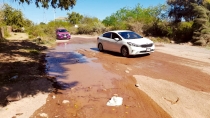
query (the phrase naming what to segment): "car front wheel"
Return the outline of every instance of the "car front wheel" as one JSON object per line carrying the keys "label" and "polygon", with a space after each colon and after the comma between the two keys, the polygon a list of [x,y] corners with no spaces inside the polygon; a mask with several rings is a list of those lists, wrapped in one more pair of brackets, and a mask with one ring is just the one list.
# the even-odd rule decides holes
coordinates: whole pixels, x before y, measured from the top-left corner
{"label": "car front wheel", "polygon": [[105,51],[103,49],[103,45],[100,43],[99,42],[98,47],[99,51],[101,52]]}
{"label": "car front wheel", "polygon": [[122,56],[127,57],[129,56],[129,52],[127,47],[122,47],[121,52]]}

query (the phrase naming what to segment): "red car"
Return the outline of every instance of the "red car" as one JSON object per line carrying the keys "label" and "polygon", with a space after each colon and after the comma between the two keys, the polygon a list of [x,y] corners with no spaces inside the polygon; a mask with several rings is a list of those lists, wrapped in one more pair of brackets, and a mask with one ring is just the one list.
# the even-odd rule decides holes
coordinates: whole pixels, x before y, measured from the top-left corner
{"label": "red car", "polygon": [[64,28],[59,28],[57,29],[56,30],[56,39],[71,39],[71,36],[69,32]]}

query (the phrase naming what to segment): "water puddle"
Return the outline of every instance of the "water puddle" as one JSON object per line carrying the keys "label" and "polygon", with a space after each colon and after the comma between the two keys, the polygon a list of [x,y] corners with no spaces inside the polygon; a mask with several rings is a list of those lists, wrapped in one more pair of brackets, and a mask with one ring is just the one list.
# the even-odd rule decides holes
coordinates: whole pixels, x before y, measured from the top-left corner
{"label": "water puddle", "polygon": [[56,47],[55,48],[48,51],[46,61],[47,59],[47,73],[51,76],[55,77],[56,81],[53,85],[55,88],[60,89],[65,89],[72,88],[77,86],[84,87],[99,85],[107,87],[111,87],[112,85],[112,79],[120,78],[119,77],[119,76],[109,72],[103,68],[104,67],[100,64],[92,61],[94,58],[91,59],[86,57],[82,54],[79,53],[75,50],[82,49],[94,51],[93,48],[96,45],[94,43],[84,44],[72,44],[68,42],[61,42],[63,43],[58,43]]}

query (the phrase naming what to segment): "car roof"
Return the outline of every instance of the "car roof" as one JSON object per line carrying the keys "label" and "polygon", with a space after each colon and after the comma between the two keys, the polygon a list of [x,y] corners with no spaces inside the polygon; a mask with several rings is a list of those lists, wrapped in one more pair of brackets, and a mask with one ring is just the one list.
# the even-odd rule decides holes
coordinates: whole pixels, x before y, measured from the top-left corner
{"label": "car roof", "polygon": [[111,30],[113,31],[108,31],[104,33],[111,32],[115,33],[124,32],[133,32],[129,30]]}

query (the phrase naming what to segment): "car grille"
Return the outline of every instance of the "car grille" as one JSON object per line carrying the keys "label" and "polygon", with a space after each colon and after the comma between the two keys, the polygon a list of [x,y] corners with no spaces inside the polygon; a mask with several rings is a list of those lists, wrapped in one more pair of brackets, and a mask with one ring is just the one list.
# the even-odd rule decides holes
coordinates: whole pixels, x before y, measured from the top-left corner
{"label": "car grille", "polygon": [[68,36],[68,34],[62,34],[62,36]]}
{"label": "car grille", "polygon": [[151,44],[144,44],[140,46],[144,48],[151,47],[153,46],[153,43],[149,43]]}
{"label": "car grille", "polygon": [[140,53],[142,53],[151,52],[155,50],[153,49],[149,50],[151,51],[140,51]]}

